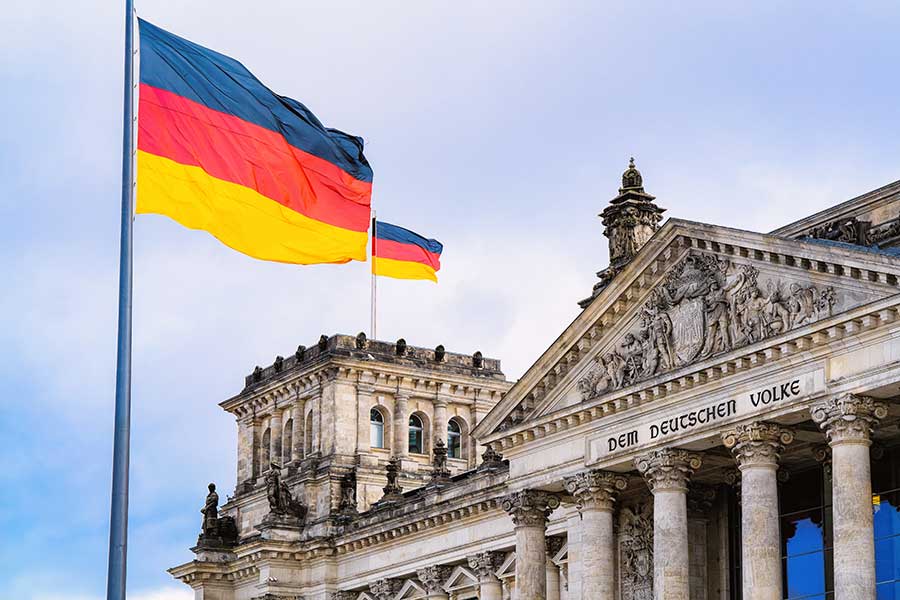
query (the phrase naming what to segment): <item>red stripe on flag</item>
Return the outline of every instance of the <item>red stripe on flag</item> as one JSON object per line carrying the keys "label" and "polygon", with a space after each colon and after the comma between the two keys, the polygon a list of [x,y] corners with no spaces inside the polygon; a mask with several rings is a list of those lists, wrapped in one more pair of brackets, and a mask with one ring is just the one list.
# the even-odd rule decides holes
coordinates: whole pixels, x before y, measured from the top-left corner
{"label": "red stripe on flag", "polygon": [[420,263],[431,267],[436,271],[440,269],[440,254],[433,253],[426,250],[415,244],[407,244],[379,238],[376,245],[377,257]]}
{"label": "red stripe on flag", "polygon": [[138,149],[182,164],[200,167],[211,176],[256,190],[261,194],[299,213],[316,220],[354,231],[368,231],[370,211],[371,183],[358,180],[333,164],[290,145],[280,134],[230,115],[212,109],[167,91],[141,84],[140,93]]}

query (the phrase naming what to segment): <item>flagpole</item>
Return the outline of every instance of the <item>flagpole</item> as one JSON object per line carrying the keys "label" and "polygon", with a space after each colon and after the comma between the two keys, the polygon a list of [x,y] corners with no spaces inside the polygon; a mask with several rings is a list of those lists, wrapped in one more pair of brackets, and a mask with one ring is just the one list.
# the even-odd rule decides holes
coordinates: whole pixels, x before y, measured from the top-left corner
{"label": "flagpole", "polygon": [[372,246],[371,253],[372,257],[371,264],[371,317],[370,338],[376,340],[376,313],[377,291],[377,282],[375,270],[376,242],[376,231],[377,223],[375,210],[372,210]]}
{"label": "flagpole", "polygon": [[133,218],[134,172],[133,138],[134,128],[134,20],[133,0],[125,0],[125,30],[122,176],[118,316],[118,326],[113,463],[107,584],[107,600],[125,600],[127,541],[131,390],[132,306],[133,276]]}

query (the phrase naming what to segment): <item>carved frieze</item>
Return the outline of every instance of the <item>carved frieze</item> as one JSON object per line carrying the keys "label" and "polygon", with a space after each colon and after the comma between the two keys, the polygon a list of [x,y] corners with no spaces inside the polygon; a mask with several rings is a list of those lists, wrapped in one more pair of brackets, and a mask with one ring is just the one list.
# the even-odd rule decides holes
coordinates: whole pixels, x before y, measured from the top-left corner
{"label": "carved frieze", "polygon": [[758,268],[748,264],[738,264],[711,254],[695,253],[687,256],[667,274],[662,284],[654,290],[642,308],[638,326],[623,335],[596,358],[593,367],[578,383],[578,389],[585,400],[638,382],[706,358],[726,352],[831,316],[836,299],[834,288],[769,279],[763,286]]}
{"label": "carved frieze", "polygon": [[648,501],[634,506],[623,508],[620,513],[619,537],[622,592],[622,600],[653,600],[653,526],[652,503]]}

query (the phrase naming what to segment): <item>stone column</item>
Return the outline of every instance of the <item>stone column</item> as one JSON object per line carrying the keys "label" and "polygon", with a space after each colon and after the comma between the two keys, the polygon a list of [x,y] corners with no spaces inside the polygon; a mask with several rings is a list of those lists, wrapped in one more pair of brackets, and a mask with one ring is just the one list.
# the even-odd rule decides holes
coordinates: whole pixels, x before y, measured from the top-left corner
{"label": "stone column", "polygon": [[546,600],[560,600],[561,580],[559,567],[551,559],[560,551],[565,539],[558,537],[548,537],[546,540],[547,555],[546,566]]}
{"label": "stone column", "polygon": [[[270,418],[270,448],[269,457],[271,462],[277,464],[280,468],[282,465],[282,423],[283,411],[275,408]],[[264,466],[268,468],[269,464]]]}
{"label": "stone column", "polygon": [[[831,448],[832,490],[834,540],[834,591],[836,600],[875,600],[875,567],[870,455],[871,432],[880,420],[887,416],[887,406],[868,397],[844,394],[813,405],[810,410],[812,418],[824,432]],[[743,491],[745,506],[748,491],[745,485]]]}
{"label": "stone column", "polygon": [[653,516],[654,534],[653,543],[654,559],[653,572],[654,598],[658,600],[690,600],[688,524],[686,496],[689,479],[702,463],[700,455],[678,449],[665,448],[648,453],[635,459],[635,464],[653,494]]}
{"label": "stone column", "polygon": [[571,512],[567,518],[567,543],[568,547],[567,554],[566,580],[568,596],[567,597],[572,600],[582,600],[582,521],[580,512],[576,511]]}
{"label": "stone column", "polygon": [[503,594],[502,585],[496,573],[502,563],[504,556],[503,552],[490,551],[486,552],[482,552],[467,559],[469,566],[478,577],[479,587],[479,600],[502,600]]}
{"label": "stone column", "polygon": [[244,483],[252,480],[253,476],[253,424],[252,419],[243,418],[237,421],[238,426],[237,475],[237,489],[241,489]]}
{"label": "stone column", "polygon": [[292,410],[292,437],[291,460],[295,462],[301,460],[303,455],[305,417],[305,399],[298,398],[295,403]]}
{"label": "stone column", "polygon": [[431,566],[417,570],[417,576],[424,586],[426,590],[426,594],[425,598],[428,600],[446,600],[450,597],[443,588],[444,583],[449,576],[451,569],[446,566]]}
{"label": "stone column", "polygon": [[778,504],[777,473],[779,457],[785,446],[793,440],[793,432],[770,423],[756,422],[730,429],[721,434],[724,445],[731,450],[741,474],[742,503],[741,518],[741,536],[742,560],[741,565],[743,597],[758,600],[782,600],[782,569],[780,528]]}
{"label": "stone column", "polygon": [[393,433],[392,456],[404,457],[408,456],[409,439],[409,431],[408,396],[399,391],[395,395],[394,411],[392,429]]}
{"label": "stone column", "polygon": [[614,600],[616,588],[615,583],[615,558],[616,550],[613,529],[613,518],[615,502],[618,493],[626,488],[627,480],[619,474],[597,470],[593,470],[577,474],[565,480],[565,488],[575,499],[577,507],[581,515],[581,587],[583,597],[595,600]]}
{"label": "stone column", "polygon": [[546,600],[546,544],[545,540],[547,521],[550,514],[560,503],[556,495],[538,490],[523,490],[509,495],[502,502],[503,509],[511,515],[515,527],[516,543],[516,580],[517,600]]}
{"label": "stone column", "polygon": [[448,420],[447,411],[448,403],[447,399],[439,396],[433,401],[434,426],[433,435],[435,443],[440,438],[446,445],[448,442]]}

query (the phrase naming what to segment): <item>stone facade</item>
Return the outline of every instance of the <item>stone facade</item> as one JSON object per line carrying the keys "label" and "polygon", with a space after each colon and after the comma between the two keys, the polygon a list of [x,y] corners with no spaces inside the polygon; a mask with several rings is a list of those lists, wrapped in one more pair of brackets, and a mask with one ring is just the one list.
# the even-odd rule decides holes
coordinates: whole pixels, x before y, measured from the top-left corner
{"label": "stone facade", "polygon": [[219,508],[214,486],[207,496],[195,560],[169,570],[202,600],[301,598],[308,600],[488,599],[493,600],[713,600],[790,598],[795,569],[782,559],[796,526],[783,515],[791,482],[819,472],[830,518],[810,517],[812,526],[827,529],[836,567],[823,567],[823,578],[837,599],[875,598],[878,549],[874,542],[873,504],[894,501],[873,493],[873,461],[899,443],[897,397],[900,392],[900,258],[893,250],[900,228],[900,181],[767,234],[672,219],[661,225],[661,213],[633,162],[625,172],[619,194],[602,214],[612,258],[578,317],[516,383],[506,381],[497,359],[345,335],[328,336],[249,374],[243,391],[220,405],[236,418],[239,435],[236,492]]}

